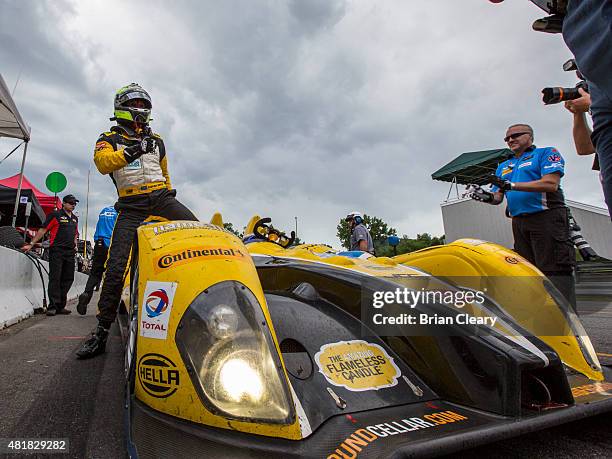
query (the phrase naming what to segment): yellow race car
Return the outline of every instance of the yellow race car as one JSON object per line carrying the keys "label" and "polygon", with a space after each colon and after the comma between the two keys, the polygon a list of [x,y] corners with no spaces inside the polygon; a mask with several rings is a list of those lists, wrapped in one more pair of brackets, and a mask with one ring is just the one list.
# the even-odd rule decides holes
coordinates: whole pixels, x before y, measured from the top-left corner
{"label": "yellow race car", "polygon": [[470,239],[393,258],[376,258],[360,252],[338,252],[325,245],[291,245],[293,237],[272,228],[269,220],[254,216],[247,226],[244,241],[224,229],[222,219],[217,213],[209,223],[180,221],[148,224],[139,228],[131,262],[128,293],[124,298],[127,313],[119,316],[126,347],[126,413],[129,457],[232,457],[320,457],[333,459],[435,455],[466,448],[603,412],[612,408],[612,373],[601,365],[578,318],[549,281],[533,266],[511,251],[490,243]]}

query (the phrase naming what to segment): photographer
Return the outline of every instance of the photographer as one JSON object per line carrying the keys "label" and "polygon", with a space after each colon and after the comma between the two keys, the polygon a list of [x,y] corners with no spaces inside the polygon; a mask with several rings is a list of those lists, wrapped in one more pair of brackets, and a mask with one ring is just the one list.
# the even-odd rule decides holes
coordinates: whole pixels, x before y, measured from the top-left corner
{"label": "photographer", "polygon": [[608,0],[568,0],[566,16],[563,21],[563,37],[576,59],[578,67],[588,82],[591,101],[591,111],[593,122],[592,144],[597,152],[605,200],[612,218],[612,80],[610,76],[612,72],[612,2]]}
{"label": "photographer", "polygon": [[[552,33],[562,33],[563,38],[575,57],[579,69],[588,84],[591,101],[591,112],[593,123],[592,143],[598,155],[604,197],[612,219],[612,79],[610,75],[612,71],[612,0],[530,0],[536,5],[552,15],[535,21],[533,25],[534,30]],[[504,0],[489,0],[496,4]]]}
{"label": "photographer", "polygon": [[470,198],[494,205],[502,204],[505,195],[508,202],[508,210],[511,217],[515,251],[537,267],[550,279],[570,303],[575,307],[575,289],[573,275],[575,260],[574,246],[570,239],[568,212],[560,185],[561,178],[564,174],[564,159],[554,147],[538,148],[533,144],[534,137],[532,128],[525,124],[515,124],[508,128],[504,140],[514,153],[513,157],[501,163],[490,182],[493,186],[491,192],[480,190],[471,193]]}

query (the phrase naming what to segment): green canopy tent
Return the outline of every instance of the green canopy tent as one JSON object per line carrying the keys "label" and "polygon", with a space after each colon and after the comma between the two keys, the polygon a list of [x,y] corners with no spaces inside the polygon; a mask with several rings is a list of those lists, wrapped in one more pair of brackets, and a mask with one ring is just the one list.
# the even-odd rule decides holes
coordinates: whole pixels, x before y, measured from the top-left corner
{"label": "green canopy tent", "polygon": [[497,149],[463,153],[459,156],[432,174],[432,179],[442,181],[465,185],[470,184],[474,184],[481,185],[489,183],[487,179],[490,174],[494,174],[499,163],[506,159],[514,153],[508,149]]}
{"label": "green canopy tent", "polygon": [[448,201],[454,183],[458,198],[459,196],[458,184],[466,185],[470,184],[485,185],[489,183],[488,179],[489,175],[494,174],[499,163],[503,161],[513,154],[512,150],[506,149],[502,149],[488,150],[463,153],[432,174],[432,179],[451,183],[446,200]]}

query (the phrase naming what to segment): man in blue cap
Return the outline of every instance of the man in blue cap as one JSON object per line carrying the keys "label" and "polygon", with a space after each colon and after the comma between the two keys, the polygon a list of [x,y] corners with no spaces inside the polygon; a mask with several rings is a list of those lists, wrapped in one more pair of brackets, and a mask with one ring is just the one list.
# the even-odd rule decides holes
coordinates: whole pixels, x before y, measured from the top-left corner
{"label": "man in blue cap", "polygon": [[104,271],[112,234],[118,214],[113,206],[107,206],[100,212],[94,236],[94,248],[92,260],[92,264],[88,280],[83,293],[79,297],[77,308],[78,313],[82,315],[86,314],[88,304],[92,298],[94,289],[100,284]]}

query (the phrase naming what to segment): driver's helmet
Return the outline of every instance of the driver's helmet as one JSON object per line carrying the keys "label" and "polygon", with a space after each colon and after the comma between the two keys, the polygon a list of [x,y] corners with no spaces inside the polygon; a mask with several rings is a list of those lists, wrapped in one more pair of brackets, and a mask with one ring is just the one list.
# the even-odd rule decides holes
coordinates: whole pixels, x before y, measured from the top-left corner
{"label": "driver's helmet", "polygon": [[[115,95],[114,104],[114,118],[119,122],[135,122],[143,124],[148,124],[151,114],[152,104],[150,96],[142,87],[135,83],[132,83],[119,89]],[[144,102],[144,108],[130,107],[128,101],[139,99]]]}
{"label": "driver's helmet", "polygon": [[349,221],[354,220],[356,224],[359,224],[363,222],[363,217],[361,213],[357,211],[352,211],[354,212],[351,212],[346,216],[345,221]]}

